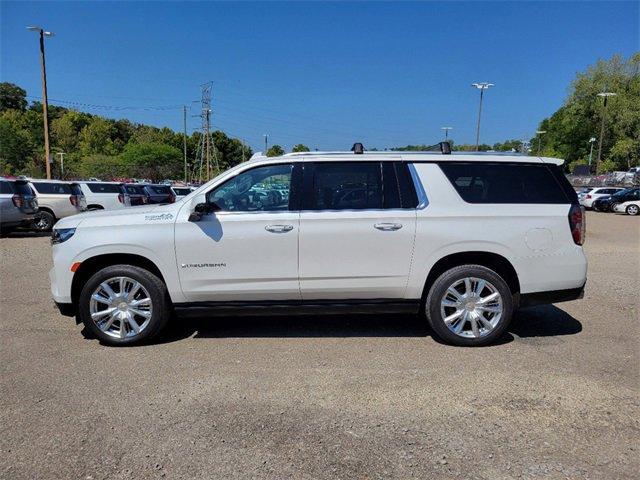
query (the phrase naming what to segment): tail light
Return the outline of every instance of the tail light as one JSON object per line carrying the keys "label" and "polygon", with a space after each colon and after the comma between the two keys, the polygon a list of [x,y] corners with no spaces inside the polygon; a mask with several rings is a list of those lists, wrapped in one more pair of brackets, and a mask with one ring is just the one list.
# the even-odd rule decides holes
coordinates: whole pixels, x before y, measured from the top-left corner
{"label": "tail light", "polygon": [[146,196],[146,195],[141,197],[141,203],[144,204],[148,204],[149,202],[149,197]]}
{"label": "tail light", "polygon": [[575,244],[579,245],[583,245],[585,240],[586,226],[586,220],[584,207],[577,205],[572,205],[568,215],[568,219],[571,232],[573,239]]}
{"label": "tail light", "polygon": [[592,195],[588,194],[584,197],[587,199],[591,199],[592,197]]}
{"label": "tail light", "polygon": [[118,194],[118,200],[119,202],[124,204],[124,195],[122,194]]}
{"label": "tail light", "polygon": [[69,198],[71,204],[76,207],[79,205],[78,197],[75,195],[71,195]]}
{"label": "tail light", "polygon": [[21,195],[16,194],[12,196],[12,201],[15,206],[19,208],[23,207],[25,203],[24,199],[25,198]]}
{"label": "tail light", "polygon": [[172,192],[169,196],[169,200],[168,198],[169,203],[175,203],[176,199],[176,197]]}

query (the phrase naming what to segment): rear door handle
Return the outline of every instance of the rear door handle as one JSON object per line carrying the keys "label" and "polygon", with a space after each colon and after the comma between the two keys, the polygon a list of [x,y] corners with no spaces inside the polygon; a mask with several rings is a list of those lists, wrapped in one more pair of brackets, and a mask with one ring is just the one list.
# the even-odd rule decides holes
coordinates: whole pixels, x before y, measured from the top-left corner
{"label": "rear door handle", "polygon": [[293,230],[293,225],[269,225],[265,227],[266,230],[273,233],[284,233]]}
{"label": "rear door handle", "polygon": [[394,231],[398,230],[402,228],[402,224],[398,223],[376,223],[378,224],[374,224],[374,229],[375,228],[382,231]]}

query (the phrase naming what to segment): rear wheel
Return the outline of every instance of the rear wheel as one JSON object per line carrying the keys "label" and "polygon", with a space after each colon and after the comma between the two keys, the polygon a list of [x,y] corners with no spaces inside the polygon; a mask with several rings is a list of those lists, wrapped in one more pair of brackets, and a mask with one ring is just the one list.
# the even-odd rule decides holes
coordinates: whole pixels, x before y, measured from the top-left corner
{"label": "rear wheel", "polygon": [[53,214],[45,210],[41,210],[37,215],[33,222],[32,227],[35,230],[41,232],[46,232],[50,231],[55,223],[55,218]]}
{"label": "rear wheel", "polygon": [[101,341],[109,345],[118,346],[136,344],[152,338],[160,332],[169,319],[171,307],[165,285],[157,276],[142,268],[129,265],[115,265],[103,269],[94,274],[85,285],[80,295],[78,309],[80,319],[91,333]]}
{"label": "rear wheel", "polygon": [[452,268],[441,275],[433,284],[426,299],[425,309],[430,325],[437,336],[448,343],[461,346],[482,346],[492,343],[503,334],[511,320],[513,309],[512,294],[506,282],[494,271],[479,265],[463,265]]}
{"label": "rear wheel", "polygon": [[632,204],[632,205],[627,206],[626,211],[627,214],[630,215],[634,216],[639,214],[640,212],[640,207],[637,205]]}

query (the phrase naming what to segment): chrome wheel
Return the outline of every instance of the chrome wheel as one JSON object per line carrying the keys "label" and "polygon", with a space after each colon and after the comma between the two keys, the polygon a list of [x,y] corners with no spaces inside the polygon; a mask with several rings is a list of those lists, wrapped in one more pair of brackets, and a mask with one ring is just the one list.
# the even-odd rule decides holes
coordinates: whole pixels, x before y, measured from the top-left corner
{"label": "chrome wheel", "polygon": [[627,214],[632,215],[638,215],[638,214],[640,211],[640,207],[639,207],[636,205],[629,205],[627,208]]}
{"label": "chrome wheel", "polygon": [[89,307],[91,319],[100,330],[111,337],[123,339],[137,336],[148,326],[152,315],[152,304],[150,296],[146,288],[137,281],[128,277],[121,276],[108,279],[101,283],[92,293]]}
{"label": "chrome wheel", "polygon": [[441,301],[440,308],[442,317],[448,329],[459,336],[467,338],[478,338],[488,335],[499,323],[503,313],[503,304],[501,295],[495,286],[486,280],[473,277],[468,277],[455,281],[446,291]]}

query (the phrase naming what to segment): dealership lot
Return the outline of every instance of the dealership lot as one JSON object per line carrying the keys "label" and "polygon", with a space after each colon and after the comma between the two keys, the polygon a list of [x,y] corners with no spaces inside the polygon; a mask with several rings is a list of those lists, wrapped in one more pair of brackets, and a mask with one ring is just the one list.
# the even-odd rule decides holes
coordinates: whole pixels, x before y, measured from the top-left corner
{"label": "dealership lot", "polygon": [[501,344],[478,349],[455,348],[434,341],[423,321],[413,317],[319,317],[198,319],[176,322],[157,344],[113,350],[79,334],[81,327],[57,312],[50,298],[48,276],[51,263],[48,237],[18,233],[0,240],[0,372],[0,478],[27,478],[505,478],[634,478],[640,466],[638,448],[640,443],[638,317],[640,257],[640,218],[610,214],[588,213],[586,250],[590,264],[585,300],[520,311]]}

